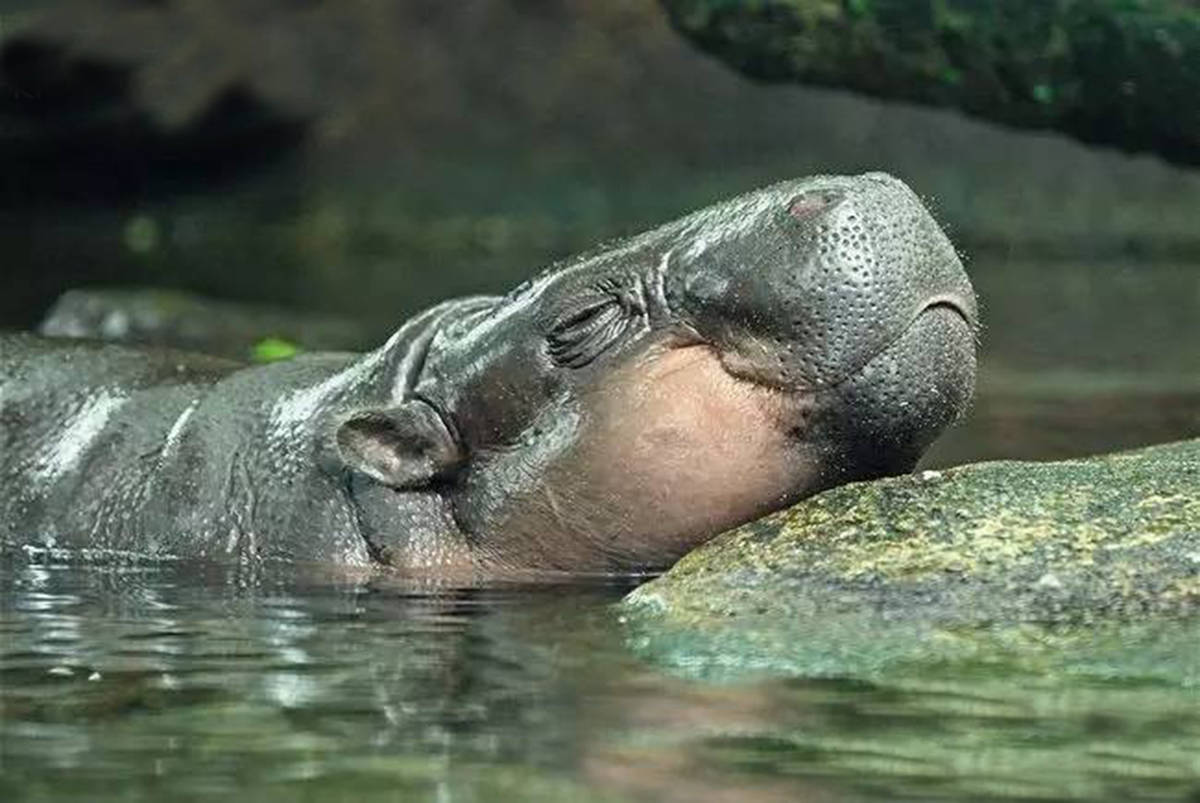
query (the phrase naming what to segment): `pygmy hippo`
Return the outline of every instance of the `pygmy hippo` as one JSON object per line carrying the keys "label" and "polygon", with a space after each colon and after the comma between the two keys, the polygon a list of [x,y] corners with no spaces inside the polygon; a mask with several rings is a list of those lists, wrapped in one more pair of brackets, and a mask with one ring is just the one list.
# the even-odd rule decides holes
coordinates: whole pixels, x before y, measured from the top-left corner
{"label": "pygmy hippo", "polygon": [[557,265],[503,297],[481,296],[449,300],[410,319],[381,348],[366,354],[317,353],[258,367],[188,353],[19,335],[0,338],[0,534],[6,542],[140,556],[383,565],[425,575],[490,577],[513,571],[624,572],[660,569],[717,533],[838,483],[910,470],[925,448],[964,408],[973,392],[976,309],[973,291],[952,245],[912,191],[896,178],[877,174],[791,180],[712,206],[644,234]]}

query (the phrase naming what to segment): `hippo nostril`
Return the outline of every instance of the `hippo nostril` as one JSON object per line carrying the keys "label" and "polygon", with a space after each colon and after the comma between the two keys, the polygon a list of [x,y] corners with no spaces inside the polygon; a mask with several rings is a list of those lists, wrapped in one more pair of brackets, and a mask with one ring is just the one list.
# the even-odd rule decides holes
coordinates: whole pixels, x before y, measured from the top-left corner
{"label": "hippo nostril", "polygon": [[824,189],[806,192],[792,199],[788,205],[788,213],[796,219],[803,222],[812,219],[836,204],[844,196],[836,190]]}

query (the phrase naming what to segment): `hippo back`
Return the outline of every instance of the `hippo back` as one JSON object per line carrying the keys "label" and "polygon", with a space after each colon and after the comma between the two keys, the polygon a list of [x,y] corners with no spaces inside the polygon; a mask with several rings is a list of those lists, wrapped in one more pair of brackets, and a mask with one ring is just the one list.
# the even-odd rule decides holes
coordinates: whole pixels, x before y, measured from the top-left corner
{"label": "hippo back", "polygon": [[22,335],[0,336],[0,530],[9,541],[50,545],[85,542],[99,512],[92,507],[123,504],[132,509],[158,467],[155,458],[179,413],[203,390],[242,366],[234,361],[167,350],[145,351],[95,341],[65,341]]}

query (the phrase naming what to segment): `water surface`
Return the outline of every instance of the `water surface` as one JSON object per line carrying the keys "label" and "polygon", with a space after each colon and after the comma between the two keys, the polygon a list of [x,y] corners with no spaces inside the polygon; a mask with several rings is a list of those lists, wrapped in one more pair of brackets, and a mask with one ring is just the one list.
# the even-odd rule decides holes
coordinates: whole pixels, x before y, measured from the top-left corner
{"label": "water surface", "polygon": [[897,666],[869,677],[723,678],[718,682],[640,661],[609,604],[628,586],[603,582],[560,587],[430,591],[391,582],[265,576],[242,588],[236,572],[192,566],[117,564],[82,567],[49,555],[8,554],[0,573],[0,798],[9,801],[192,800],[232,794],[248,800],[643,800],[726,801],[941,799],[1182,800],[1200,793],[1200,655],[1194,627],[1179,647],[1155,638],[1106,639],[1090,657],[1087,643],[1074,645],[1072,662],[1012,660],[948,666]]}

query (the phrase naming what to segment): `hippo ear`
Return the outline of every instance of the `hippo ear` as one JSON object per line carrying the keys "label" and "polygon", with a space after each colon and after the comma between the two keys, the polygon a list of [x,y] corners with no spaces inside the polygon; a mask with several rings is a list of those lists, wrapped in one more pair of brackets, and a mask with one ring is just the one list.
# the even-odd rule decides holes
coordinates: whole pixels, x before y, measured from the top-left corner
{"label": "hippo ear", "polygon": [[462,463],[462,450],[448,430],[440,415],[426,403],[414,399],[395,408],[362,411],[345,420],[336,431],[336,443],[340,458],[349,467],[394,488],[410,488],[426,484],[437,477],[445,475]]}

